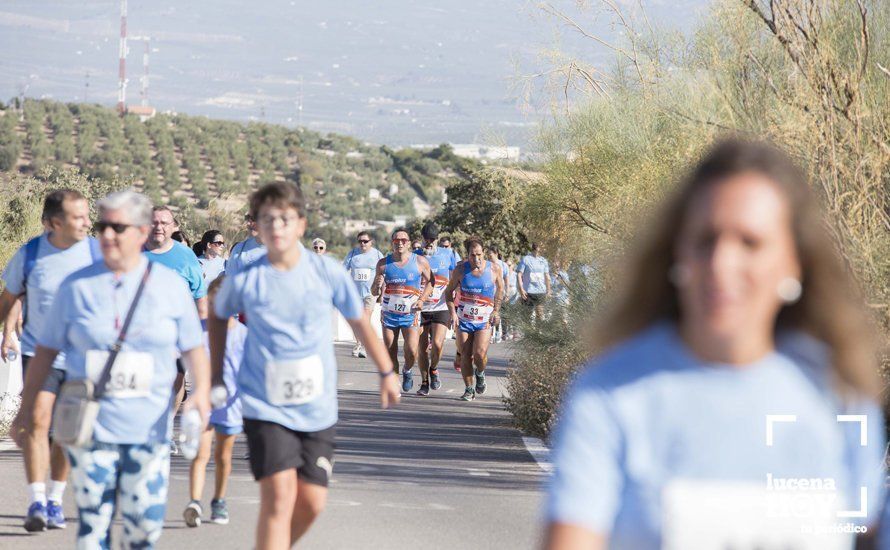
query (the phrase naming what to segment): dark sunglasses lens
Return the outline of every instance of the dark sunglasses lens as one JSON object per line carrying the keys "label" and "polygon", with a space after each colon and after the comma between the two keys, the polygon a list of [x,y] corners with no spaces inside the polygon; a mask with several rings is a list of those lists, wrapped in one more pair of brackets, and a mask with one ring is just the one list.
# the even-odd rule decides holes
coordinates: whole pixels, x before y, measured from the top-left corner
{"label": "dark sunglasses lens", "polygon": [[124,224],[113,223],[103,222],[97,222],[95,225],[97,230],[100,234],[104,232],[106,228],[110,228],[117,234],[121,234],[126,230],[128,226]]}
{"label": "dark sunglasses lens", "polygon": [[362,244],[367,244],[371,242],[370,240],[359,240],[358,242]]}

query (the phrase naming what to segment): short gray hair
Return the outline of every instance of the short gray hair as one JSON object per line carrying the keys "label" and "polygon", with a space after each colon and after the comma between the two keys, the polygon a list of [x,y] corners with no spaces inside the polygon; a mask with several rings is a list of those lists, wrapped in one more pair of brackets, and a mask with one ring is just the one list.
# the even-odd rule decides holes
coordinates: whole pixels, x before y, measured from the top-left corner
{"label": "short gray hair", "polygon": [[153,204],[146,196],[130,189],[111,193],[99,201],[97,205],[100,212],[111,210],[125,210],[129,216],[131,224],[137,226],[147,226],[151,225]]}

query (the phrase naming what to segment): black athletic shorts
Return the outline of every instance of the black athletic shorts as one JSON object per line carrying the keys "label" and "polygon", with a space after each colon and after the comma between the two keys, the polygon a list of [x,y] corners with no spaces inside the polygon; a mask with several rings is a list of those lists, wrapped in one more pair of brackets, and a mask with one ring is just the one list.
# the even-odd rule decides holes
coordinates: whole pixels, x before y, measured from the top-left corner
{"label": "black athletic shorts", "polygon": [[316,432],[301,432],[292,430],[272,422],[245,418],[243,422],[250,455],[249,461],[253,476],[257,480],[295,467],[299,478],[312,484],[327,487],[332,472],[335,443],[335,426]]}
{"label": "black athletic shorts", "polygon": [[[61,369],[51,368],[42,388],[41,391],[46,391],[58,396],[60,389],[66,378],[66,371]],[[24,384],[25,375],[28,363],[33,358],[30,356],[22,355],[22,379]]]}
{"label": "black athletic shorts", "polygon": [[544,302],[546,298],[546,294],[540,293],[534,294],[528,293],[525,303],[530,306],[536,306]]}
{"label": "black athletic shorts", "polygon": [[446,310],[427,312],[421,312],[421,319],[420,326],[428,326],[434,323],[445,325],[446,327],[450,327],[452,323],[450,311],[446,309]]}
{"label": "black athletic shorts", "polygon": [[178,373],[181,374],[185,374],[185,369],[184,364],[181,359],[182,358],[177,358],[175,364],[176,362],[176,368]]}

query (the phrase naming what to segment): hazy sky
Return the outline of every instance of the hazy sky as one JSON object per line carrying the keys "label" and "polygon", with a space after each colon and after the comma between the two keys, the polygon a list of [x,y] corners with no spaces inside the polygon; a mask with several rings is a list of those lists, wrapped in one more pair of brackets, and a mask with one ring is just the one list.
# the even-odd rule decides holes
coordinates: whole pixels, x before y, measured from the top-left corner
{"label": "hazy sky", "polygon": [[[318,130],[343,132],[376,142],[396,144],[497,140],[525,146],[538,120],[547,114],[542,97],[534,96],[531,106],[520,99],[515,85],[521,75],[542,69],[541,53],[558,39],[560,27],[532,2],[500,0],[398,0],[265,0],[259,3],[236,0],[191,0],[187,2],[129,0],[129,36],[151,36],[149,102],[159,109],[238,120],[257,119],[296,126],[302,99],[302,124]],[[28,96],[114,105],[117,97],[118,46],[120,3],[115,1],[6,0],[0,9],[0,99],[10,99],[26,87]],[[687,26],[707,0],[643,1],[657,20],[673,25]],[[128,103],[139,103],[144,42],[130,41]],[[587,58],[608,60],[606,54],[563,28],[561,42],[572,44]],[[597,33],[614,33],[606,16],[584,19]],[[575,1],[553,2],[571,10]]]}

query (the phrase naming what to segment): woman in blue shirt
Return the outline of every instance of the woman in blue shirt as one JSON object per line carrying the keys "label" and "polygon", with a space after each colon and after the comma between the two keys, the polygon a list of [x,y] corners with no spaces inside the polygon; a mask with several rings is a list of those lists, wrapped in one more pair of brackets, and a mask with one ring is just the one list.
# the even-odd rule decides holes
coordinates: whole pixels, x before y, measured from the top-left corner
{"label": "woman in blue shirt", "polygon": [[172,388],[177,372],[175,362],[178,352],[192,372],[194,390],[188,406],[198,408],[205,422],[209,414],[209,365],[202,343],[202,330],[191,294],[184,280],[165,266],[154,263],[150,273],[142,249],[151,228],[151,202],[135,192],[125,191],[109,195],[99,203],[99,221],[95,224],[104,260],[71,274],[59,288],[30,367],[34,370],[22,395],[22,412],[30,417],[36,393],[41,387],[57,354],[64,349],[68,382],[87,379],[98,382],[110,347],[114,344],[143,277],[146,282],[121,349],[113,365],[110,380],[102,397],[91,444],[67,448],[72,468],[71,477],[79,515],[77,548],[110,548],[110,529],[117,506],[121,509],[126,547],[153,548],[162,531],[167,494],[173,393]]}
{"label": "woman in blue shirt", "polygon": [[[884,422],[876,401],[880,384],[867,324],[842,267],[822,227],[822,214],[803,174],[784,153],[766,144],[731,140],[717,144],[700,163],[648,235],[624,280],[627,284],[612,314],[603,320],[600,343],[610,347],[579,376],[565,399],[553,446],[554,474],[549,486],[547,547],[552,549],[595,548],[673,548],[824,547],[831,531],[850,522],[850,533],[874,527],[883,494]],[[825,514],[782,515],[789,500]]]}

